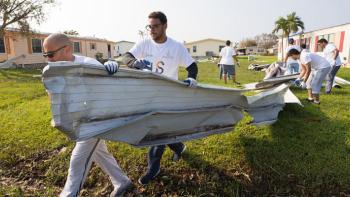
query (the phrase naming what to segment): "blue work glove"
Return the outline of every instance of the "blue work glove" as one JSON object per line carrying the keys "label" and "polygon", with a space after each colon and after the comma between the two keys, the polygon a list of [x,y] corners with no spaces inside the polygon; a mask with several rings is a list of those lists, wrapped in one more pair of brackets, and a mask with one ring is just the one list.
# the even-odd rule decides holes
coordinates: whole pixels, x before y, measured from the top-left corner
{"label": "blue work glove", "polygon": [[112,75],[118,72],[119,67],[117,62],[112,60],[108,60],[108,61],[104,63],[105,68],[109,75]]}
{"label": "blue work glove", "polygon": [[197,87],[197,81],[195,79],[191,78],[186,78],[188,79],[184,80],[184,83],[187,83],[188,87],[193,88]]}
{"label": "blue work glove", "polygon": [[295,85],[298,87],[300,87],[301,83],[301,79],[298,78],[293,82],[294,84]]}
{"label": "blue work glove", "polygon": [[134,68],[142,70],[147,70],[152,71],[152,66],[151,62],[150,62],[146,60],[142,59],[143,60],[136,60],[133,65]]}

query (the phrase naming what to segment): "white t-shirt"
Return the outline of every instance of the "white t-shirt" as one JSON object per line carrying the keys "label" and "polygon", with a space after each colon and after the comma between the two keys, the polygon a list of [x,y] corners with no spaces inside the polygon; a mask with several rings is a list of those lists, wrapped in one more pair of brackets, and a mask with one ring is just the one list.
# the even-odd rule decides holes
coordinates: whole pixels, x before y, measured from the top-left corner
{"label": "white t-shirt", "polygon": [[232,65],[234,65],[233,58],[234,55],[237,55],[236,50],[234,48],[227,46],[223,48],[222,48],[220,52],[221,59],[219,64]]}
{"label": "white t-shirt", "polygon": [[300,46],[296,45],[291,45],[287,47],[285,51],[287,54],[291,49],[295,49],[299,51],[300,53],[302,51]]}
{"label": "white t-shirt", "polygon": [[[287,54],[291,49],[295,49],[299,51],[299,52],[303,51],[300,49],[302,48],[296,45],[292,45],[288,46],[285,50],[285,54]],[[288,65],[290,63],[299,63],[298,61],[293,59],[290,57],[288,57],[287,61]]]}
{"label": "white t-shirt", "polygon": [[330,43],[328,44],[327,44],[323,52],[324,54],[324,56],[328,61],[331,65],[340,66],[341,64],[341,60],[339,54],[338,56],[334,61],[334,51],[337,49],[335,45],[331,43]]}
{"label": "white t-shirt", "polygon": [[311,69],[317,70],[329,67],[331,66],[327,60],[323,57],[314,53],[310,53],[308,50],[304,50],[301,52],[300,59],[301,63],[307,65],[305,64],[311,63]]}
{"label": "white t-shirt", "polygon": [[75,59],[74,58],[74,63],[88,64],[97,65],[103,65],[100,62],[95,59],[88,57],[76,55],[74,55]]}
{"label": "white t-shirt", "polygon": [[141,41],[134,45],[132,49],[131,48],[129,52],[134,55],[134,57],[138,59],[142,59],[146,60],[150,62],[152,68],[152,72],[155,72],[159,74],[162,74],[173,79],[178,79],[178,75],[179,65],[186,68],[191,65],[194,61],[187,50],[182,43],[176,41],[168,37],[167,38],[166,42],[161,44],[157,43],[151,39],[146,39]]}

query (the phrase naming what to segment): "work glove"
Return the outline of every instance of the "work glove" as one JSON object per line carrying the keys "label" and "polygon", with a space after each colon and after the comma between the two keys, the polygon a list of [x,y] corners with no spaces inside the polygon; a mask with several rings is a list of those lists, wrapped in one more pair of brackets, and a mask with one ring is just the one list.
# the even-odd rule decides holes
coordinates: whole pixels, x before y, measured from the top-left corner
{"label": "work glove", "polygon": [[298,78],[293,82],[295,86],[300,87],[301,83],[301,79]]}
{"label": "work glove", "polygon": [[112,60],[108,60],[108,61],[104,63],[104,66],[106,70],[109,75],[112,75],[118,72],[119,67],[117,62]]}
{"label": "work glove", "polygon": [[306,82],[304,81],[302,81],[300,85],[301,89],[306,89],[307,85],[306,87]]}
{"label": "work glove", "polygon": [[146,60],[142,59],[143,60],[136,60],[133,64],[133,66],[134,68],[146,71],[152,71],[152,66],[151,62],[150,62]]}
{"label": "work glove", "polygon": [[197,87],[197,81],[195,79],[191,78],[186,78],[188,79],[184,80],[184,84],[185,83],[189,86],[187,87],[193,88]]}

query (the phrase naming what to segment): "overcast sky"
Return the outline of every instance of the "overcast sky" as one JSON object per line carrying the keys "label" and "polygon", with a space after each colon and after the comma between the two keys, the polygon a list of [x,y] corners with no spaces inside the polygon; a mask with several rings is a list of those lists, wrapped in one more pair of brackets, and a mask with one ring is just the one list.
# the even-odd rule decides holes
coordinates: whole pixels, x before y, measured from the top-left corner
{"label": "overcast sky", "polygon": [[180,41],[190,41],[207,38],[229,39],[236,41],[262,33],[270,33],[274,26],[274,21],[280,16],[284,16],[294,11],[301,17],[305,24],[306,31],[350,22],[350,16],[349,12],[350,4],[350,0],[175,0],[59,0],[58,5],[48,11],[47,21],[40,25],[35,27],[36,30],[47,32],[56,32],[73,29],[79,32],[83,36],[94,36],[109,39],[114,41],[125,40],[135,41],[139,40],[138,30],[143,30],[147,23],[147,16],[152,11],[162,11],[168,16],[168,36]]}

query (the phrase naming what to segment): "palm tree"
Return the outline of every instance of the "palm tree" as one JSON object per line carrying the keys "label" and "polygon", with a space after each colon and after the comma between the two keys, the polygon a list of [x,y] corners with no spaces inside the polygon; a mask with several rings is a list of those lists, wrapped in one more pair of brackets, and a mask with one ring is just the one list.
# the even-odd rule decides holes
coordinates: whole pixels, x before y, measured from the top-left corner
{"label": "palm tree", "polygon": [[295,12],[290,13],[292,14],[287,15],[287,23],[288,31],[286,33],[288,38],[289,38],[289,34],[293,32],[294,33],[298,32],[298,31],[300,28],[303,32],[304,30],[304,23],[298,15],[297,17]]}
{"label": "palm tree", "polygon": [[287,20],[283,17],[278,17],[280,18],[276,21],[275,22],[275,27],[272,32],[273,34],[277,34],[280,31],[282,31],[282,36],[281,34],[282,40],[281,38],[282,44],[281,42],[282,52],[282,57],[284,56],[283,51],[284,53],[284,48],[283,44],[284,36],[285,36],[287,31],[288,31],[288,24]]}
{"label": "palm tree", "polygon": [[285,37],[289,38],[290,34],[298,32],[300,28],[301,29],[303,33],[304,29],[304,24],[300,17],[295,14],[297,13],[293,12],[290,14],[288,14],[286,18],[282,17],[278,17],[280,18],[275,22],[275,27],[273,31],[275,34],[280,31],[282,31],[282,57],[284,57],[283,50],[283,38]]}

